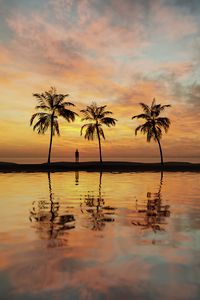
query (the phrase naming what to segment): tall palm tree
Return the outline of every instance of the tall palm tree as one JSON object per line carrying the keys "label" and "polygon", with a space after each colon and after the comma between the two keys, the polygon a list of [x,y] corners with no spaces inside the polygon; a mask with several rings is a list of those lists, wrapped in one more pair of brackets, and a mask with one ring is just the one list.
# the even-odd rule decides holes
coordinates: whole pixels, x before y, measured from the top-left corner
{"label": "tall palm tree", "polygon": [[58,119],[59,116],[63,117],[68,123],[75,120],[76,113],[68,108],[70,106],[75,106],[73,103],[64,101],[67,96],[68,98],[68,94],[58,94],[55,87],[51,87],[50,90],[40,94],[35,92],[33,95],[37,100],[38,104],[35,108],[42,111],[33,114],[30,120],[30,126],[32,126],[35,119],[37,119],[33,127],[33,130],[37,130],[37,134],[45,134],[50,126],[50,139],[48,157],[48,164],[50,164],[51,152],[53,137],[56,133],[59,137],[60,133]]}
{"label": "tall palm tree", "polygon": [[170,119],[166,117],[161,117],[159,116],[162,111],[164,111],[165,108],[170,107],[172,106],[170,105],[166,105],[156,104],[156,102],[154,98],[150,107],[148,105],[144,103],[139,103],[142,108],[144,113],[137,115],[133,116],[132,119],[136,118],[139,119],[144,119],[145,123],[141,125],[138,126],[135,130],[135,136],[139,130],[142,133],[147,135],[147,142],[150,142],[152,138],[153,139],[158,143],[160,152],[161,162],[162,167],[163,165],[163,155],[160,140],[162,136],[162,130],[163,128],[166,133],[168,131],[170,124]]}
{"label": "tall palm tree", "polygon": [[81,127],[81,135],[83,134],[83,130],[85,130],[85,135],[84,137],[89,140],[93,140],[97,136],[99,148],[100,161],[102,164],[102,159],[101,140],[101,136],[104,140],[105,138],[104,132],[102,126],[105,125],[109,127],[111,126],[115,126],[117,120],[107,115],[111,115],[114,114],[110,111],[106,110],[107,105],[102,106],[98,106],[94,101],[91,105],[86,107],[87,108],[80,111],[84,114],[83,115],[82,121],[88,121],[90,122],[86,124]]}

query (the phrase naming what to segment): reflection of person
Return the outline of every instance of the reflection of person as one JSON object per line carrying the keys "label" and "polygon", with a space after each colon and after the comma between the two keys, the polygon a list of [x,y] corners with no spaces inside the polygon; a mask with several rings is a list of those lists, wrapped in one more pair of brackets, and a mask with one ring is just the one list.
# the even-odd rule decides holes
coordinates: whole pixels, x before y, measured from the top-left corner
{"label": "reflection of person", "polygon": [[79,153],[78,149],[76,149],[75,154],[75,161],[78,162],[79,162]]}
{"label": "reflection of person", "polygon": [[78,185],[79,183],[79,172],[77,171],[75,171],[75,185]]}

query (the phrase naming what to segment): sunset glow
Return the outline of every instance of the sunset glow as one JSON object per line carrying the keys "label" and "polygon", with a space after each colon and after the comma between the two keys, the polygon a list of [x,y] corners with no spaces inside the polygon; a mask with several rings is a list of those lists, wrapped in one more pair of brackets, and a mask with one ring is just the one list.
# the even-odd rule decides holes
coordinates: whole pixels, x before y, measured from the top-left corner
{"label": "sunset glow", "polygon": [[200,22],[200,3],[196,0],[189,1],[171,0],[91,0],[42,0],[0,0],[0,116],[1,137],[0,142],[0,157],[46,157],[48,152],[49,134],[39,135],[29,126],[30,117],[35,111],[36,102],[32,94],[49,90],[50,86],[55,86],[59,93],[69,94],[68,100],[76,104],[75,111],[80,115],[73,124],[60,119],[60,127],[61,137],[55,137],[53,142],[52,157],[72,158],[77,147],[83,157],[98,157],[97,141],[89,142],[79,135],[82,124],[80,111],[94,101],[100,105],[107,105],[118,122],[114,128],[105,128],[106,139],[102,144],[104,157],[111,157],[117,159],[121,157],[159,156],[158,146],[154,143],[147,144],[145,136],[139,135],[135,137],[134,130],[141,122],[137,120],[131,120],[132,116],[140,113],[139,101],[150,104],[154,96],[158,103],[173,105],[164,114],[172,120],[168,135],[164,134],[161,142],[165,156],[200,156],[199,146],[200,138],[199,132],[200,124],[200,58],[199,54],[200,44],[199,34]]}

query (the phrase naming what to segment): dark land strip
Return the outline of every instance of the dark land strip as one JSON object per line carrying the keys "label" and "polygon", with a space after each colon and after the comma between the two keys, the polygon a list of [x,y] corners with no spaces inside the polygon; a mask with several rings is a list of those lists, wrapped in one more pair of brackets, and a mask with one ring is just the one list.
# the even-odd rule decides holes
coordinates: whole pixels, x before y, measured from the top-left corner
{"label": "dark land strip", "polygon": [[98,162],[52,162],[50,166],[46,163],[38,164],[21,164],[5,162],[0,162],[0,172],[7,172],[5,173],[14,172],[56,172],[79,171],[85,171],[100,172],[98,171],[107,172],[140,172],[153,171],[158,172],[158,171],[183,172],[200,172],[200,163],[176,162],[165,162],[163,169],[160,163],[149,163],[127,162],[122,162],[106,161],[101,164]]}

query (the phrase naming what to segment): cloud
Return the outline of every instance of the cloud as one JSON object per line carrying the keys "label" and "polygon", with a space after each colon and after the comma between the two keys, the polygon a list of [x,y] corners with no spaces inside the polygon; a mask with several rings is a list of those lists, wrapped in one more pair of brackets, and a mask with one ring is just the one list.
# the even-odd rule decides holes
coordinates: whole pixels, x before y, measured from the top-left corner
{"label": "cloud", "polygon": [[176,5],[180,9],[188,10],[186,11],[196,16],[197,15],[198,17],[200,10],[200,5],[199,0],[189,0],[191,1],[185,0],[173,0],[171,1],[170,1],[172,5]]}
{"label": "cloud", "polygon": [[[49,22],[48,18],[43,15],[32,14],[26,17],[25,16],[13,14],[13,18],[8,20],[9,25],[15,33],[16,44],[21,47],[25,54],[29,51],[33,58],[37,55],[43,58],[51,60],[57,64],[61,62],[64,64],[68,61],[78,60],[82,57],[97,61],[99,58],[102,62],[102,57],[112,58],[115,59],[123,55],[132,55],[142,47],[147,45],[145,38],[145,29],[143,25],[137,22],[136,13],[133,14],[133,20],[129,26],[124,23],[113,21],[113,15],[112,11],[108,11],[105,15],[95,18],[93,14],[88,12],[91,17],[82,24],[82,14],[85,14],[85,10],[91,11],[87,1],[83,2],[82,1],[77,3],[78,16],[74,19],[72,23],[66,18],[64,23]],[[70,4],[70,15],[76,14],[73,11],[75,5]],[[56,3],[57,10],[61,9],[64,4]],[[69,6],[69,1],[65,1],[65,5]]]}
{"label": "cloud", "polygon": [[[77,111],[95,100],[99,104],[107,104],[119,121],[116,127],[111,130],[105,130],[107,140],[104,144],[104,151],[110,154],[114,148],[117,153],[146,153],[144,146],[146,142],[143,136],[137,136],[137,143],[133,142],[133,129],[136,124],[131,120],[131,116],[140,112],[139,101],[150,103],[154,97],[161,103],[171,103],[173,106],[169,113],[172,118],[172,129],[165,138],[170,146],[169,151],[173,152],[175,148],[173,141],[180,150],[180,140],[184,140],[184,135],[181,131],[183,127],[183,120],[186,120],[188,131],[192,132],[188,143],[195,148],[197,136],[196,130],[199,118],[199,89],[197,56],[193,60],[193,52],[198,52],[197,25],[197,16],[185,1],[182,8],[180,2],[171,0],[167,1],[95,0],[88,1],[68,0],[48,1],[42,6],[38,2],[33,7],[28,5],[4,5],[4,20],[8,31],[12,33],[0,45],[0,54],[1,92],[2,98],[6,100],[1,102],[1,110],[6,118],[11,122],[2,151],[10,147],[11,142],[16,145],[19,138],[15,130],[15,137],[12,133],[12,118],[19,123],[20,143],[26,145],[26,141],[30,138],[32,147],[24,147],[24,152],[35,153],[38,140],[45,154],[48,136],[38,138],[27,125],[35,104],[32,93],[48,90],[51,85],[56,86],[60,92],[66,92],[70,94],[70,100],[76,104]],[[61,121],[62,139],[55,139],[55,153],[64,153],[62,146],[62,140],[69,144],[69,151],[73,151],[74,141],[85,153],[92,152],[97,148],[95,143],[88,143],[79,137],[81,124],[78,122],[69,127]],[[122,140],[127,144],[126,150],[120,150]],[[194,39],[194,43],[188,45],[188,40]],[[154,144],[149,149],[154,152]],[[188,145],[188,150],[193,147]]]}
{"label": "cloud", "polygon": [[151,8],[152,18],[158,33],[168,37],[170,39],[174,40],[181,39],[189,35],[191,35],[198,32],[198,24],[193,16],[189,12],[185,10],[181,10],[179,6],[171,5],[164,1],[157,0],[155,1],[151,1]]}
{"label": "cloud", "polygon": [[195,109],[199,109],[198,113],[200,114],[200,85],[199,83],[195,83],[193,84],[189,87],[187,95],[188,99],[188,102],[193,104],[195,107]]}

